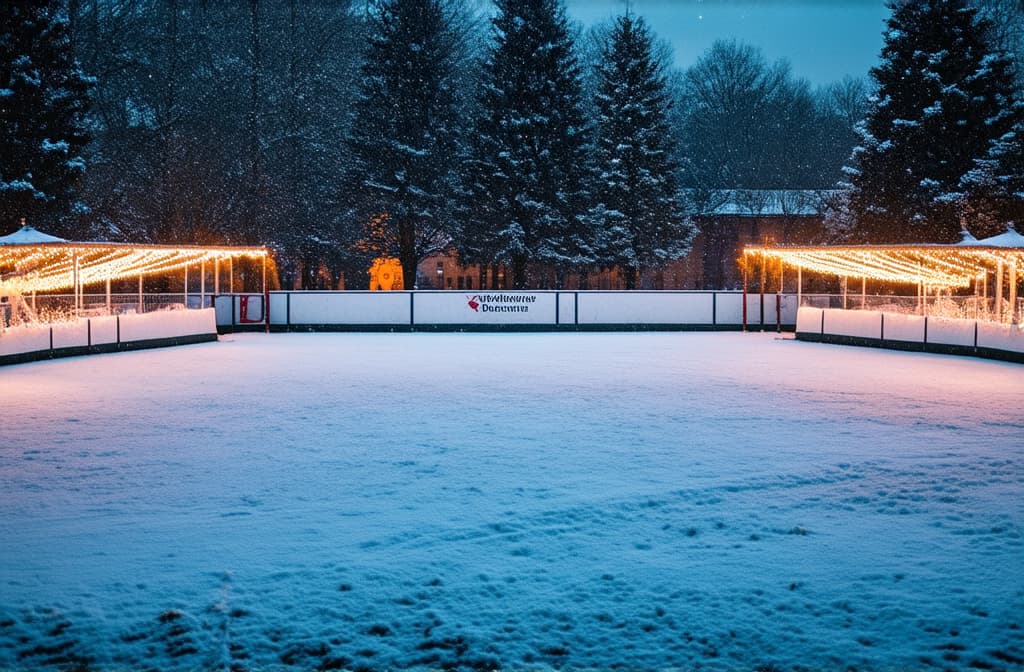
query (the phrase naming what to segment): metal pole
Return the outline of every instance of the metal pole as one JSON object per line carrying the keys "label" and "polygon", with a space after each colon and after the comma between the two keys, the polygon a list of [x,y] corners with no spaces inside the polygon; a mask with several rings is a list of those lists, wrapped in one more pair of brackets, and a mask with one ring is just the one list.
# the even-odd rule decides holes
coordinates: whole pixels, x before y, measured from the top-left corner
{"label": "metal pole", "polygon": [[987,283],[988,273],[987,270],[983,277],[982,285],[983,291],[983,296],[982,296],[984,308],[984,319],[988,320],[988,315],[989,311],[988,306],[988,288]]}
{"label": "metal pole", "polygon": [[866,277],[862,277],[862,302],[861,308],[864,310],[867,308],[866,303]]}
{"label": "metal pole", "polygon": [[185,308],[188,308],[188,269],[187,264],[184,268],[184,304]]}
{"label": "metal pole", "polygon": [[748,292],[748,269],[747,260],[745,257],[743,267],[743,282],[742,305],[742,331],[747,332],[748,312],[747,300]]}
{"label": "metal pole", "polygon": [[106,291],[106,309],[108,315],[112,314],[111,307],[111,278],[108,276],[106,279],[105,287]]}
{"label": "metal pole", "polygon": [[220,279],[219,274],[219,258],[215,258],[214,284],[214,294],[219,295],[220,291],[220,287],[219,283]]}
{"label": "metal pole", "polygon": [[797,271],[798,278],[797,289],[797,311],[802,304],[802,266],[798,266]]}
{"label": "metal pole", "polygon": [[138,313],[144,313],[143,290],[143,276],[141,273],[138,278]]}
{"label": "metal pole", "polygon": [[234,293],[233,284],[234,279],[233,274],[233,256],[229,260],[229,293]]}
{"label": "metal pole", "polygon": [[766,277],[767,272],[766,253],[762,252],[761,268],[759,288],[760,306],[760,321],[761,331],[764,331],[765,323],[764,298],[765,291]]}
{"label": "metal pole", "polygon": [[205,297],[205,259],[202,259],[200,267],[200,293],[201,299],[200,304],[200,308],[206,308]]}
{"label": "metal pole", "polygon": [[777,333],[781,333],[781,303],[782,293],[780,288],[776,295],[776,327]]}
{"label": "metal pole", "polygon": [[997,266],[995,297],[996,306],[995,311],[995,319],[998,323],[1003,321],[1003,302],[1002,298],[1003,290],[1003,263],[1000,259]]}
{"label": "metal pole", "polygon": [[1010,324],[1015,326],[1019,324],[1019,319],[1017,307],[1017,282],[1016,263],[1011,263],[1009,271],[1009,289],[1011,317]]}
{"label": "metal pole", "polygon": [[270,314],[269,291],[267,283],[266,264],[266,256],[264,255],[262,259],[262,280],[264,300],[265,331],[269,334],[270,328]]}

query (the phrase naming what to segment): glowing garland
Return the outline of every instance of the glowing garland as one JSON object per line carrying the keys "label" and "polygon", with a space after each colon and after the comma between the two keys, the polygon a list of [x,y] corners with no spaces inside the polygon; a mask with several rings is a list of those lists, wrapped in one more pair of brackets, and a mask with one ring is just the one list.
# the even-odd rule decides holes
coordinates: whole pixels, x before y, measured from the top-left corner
{"label": "glowing garland", "polygon": [[21,293],[53,291],[75,287],[76,279],[79,285],[178,271],[207,262],[222,261],[235,258],[262,259],[268,256],[266,248],[236,247],[199,247],[121,244],[113,243],[50,243],[0,245],[0,293]]}
{"label": "glowing garland", "polygon": [[749,264],[752,257],[780,261],[787,265],[809,271],[838,276],[942,287],[968,287],[972,282],[988,273],[997,271],[1001,263],[1005,267],[1014,266],[1024,273],[1024,249],[976,246],[966,247],[936,245],[932,246],[861,246],[809,247],[745,247],[744,258]]}

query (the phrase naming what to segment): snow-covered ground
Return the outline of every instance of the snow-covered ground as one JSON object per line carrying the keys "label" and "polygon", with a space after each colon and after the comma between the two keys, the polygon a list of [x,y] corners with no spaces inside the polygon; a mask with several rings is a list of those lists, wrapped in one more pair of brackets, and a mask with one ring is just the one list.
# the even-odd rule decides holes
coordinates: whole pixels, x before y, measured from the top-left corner
{"label": "snow-covered ground", "polygon": [[203,345],[18,365],[0,372],[0,670],[391,669],[403,667],[697,669],[1022,669],[1024,660],[1024,366],[982,360],[800,343],[764,334],[712,333],[550,334],[244,334]]}

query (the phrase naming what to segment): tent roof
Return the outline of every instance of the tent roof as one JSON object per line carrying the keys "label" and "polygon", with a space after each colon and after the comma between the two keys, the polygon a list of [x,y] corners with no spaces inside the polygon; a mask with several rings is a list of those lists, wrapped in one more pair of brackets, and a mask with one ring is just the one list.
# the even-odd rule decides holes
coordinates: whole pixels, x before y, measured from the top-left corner
{"label": "tent roof", "polygon": [[0,236],[0,245],[20,245],[45,243],[66,242],[65,239],[43,233],[28,225],[23,225],[18,231],[4,236]]}
{"label": "tent roof", "polygon": [[980,240],[979,244],[1005,248],[1017,248],[1024,249],[1024,236],[1016,231],[1011,223],[1005,232],[1001,234]]}

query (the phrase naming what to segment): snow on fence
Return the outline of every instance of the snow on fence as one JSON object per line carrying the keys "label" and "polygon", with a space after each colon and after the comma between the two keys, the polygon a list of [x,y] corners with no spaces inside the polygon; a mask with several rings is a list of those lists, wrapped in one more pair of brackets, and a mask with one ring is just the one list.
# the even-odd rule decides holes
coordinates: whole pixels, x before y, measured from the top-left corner
{"label": "snow on fence", "polygon": [[58,357],[159,347],[216,340],[217,334],[214,308],[190,310],[166,310],[147,313],[104,316],[49,324],[25,324],[0,330],[0,365],[24,362]]}
{"label": "snow on fence", "polygon": [[[216,296],[217,325],[220,330],[268,328],[276,330],[466,330],[542,330],[741,329],[744,322],[743,292],[732,291],[405,291],[383,292],[287,291],[269,292],[269,326],[263,308],[264,296],[255,293]],[[751,294],[747,297],[746,320],[749,329],[793,328],[796,321],[797,296],[790,294]]]}
{"label": "snow on fence", "polygon": [[976,356],[1024,363],[1024,332],[1020,325],[1010,325],[977,320],[915,315],[862,310],[823,309],[804,306],[799,309],[796,322],[796,337],[801,340]]}

